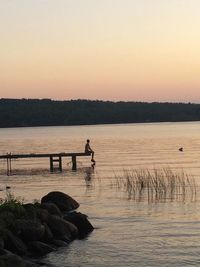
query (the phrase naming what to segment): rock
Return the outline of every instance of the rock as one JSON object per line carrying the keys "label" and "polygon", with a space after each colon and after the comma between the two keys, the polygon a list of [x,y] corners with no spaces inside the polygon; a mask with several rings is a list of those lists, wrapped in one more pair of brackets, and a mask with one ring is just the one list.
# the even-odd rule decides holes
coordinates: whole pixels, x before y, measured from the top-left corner
{"label": "rock", "polygon": [[41,208],[37,209],[37,216],[40,220],[42,223],[47,222],[48,222],[49,216],[49,212],[45,209],[39,209]]}
{"label": "rock", "polygon": [[44,236],[45,232],[45,226],[40,223],[35,221],[23,219],[19,219],[15,221],[15,224],[14,229],[17,235],[23,240],[27,242],[27,241],[31,241],[42,240]]}
{"label": "rock", "polygon": [[8,267],[14,267],[12,266],[19,267],[25,267],[26,265],[25,266],[24,262],[21,257],[18,256],[13,254],[5,254],[1,256],[0,257],[0,266],[5,267],[3,266]]}
{"label": "rock", "polygon": [[87,216],[86,215],[79,212],[72,212],[65,216],[64,215],[64,219],[70,222],[75,225],[78,229],[79,233],[79,238],[83,238],[86,235],[94,230],[94,228],[87,218]]}
{"label": "rock", "polygon": [[50,243],[53,245],[57,247],[63,247],[68,246],[68,242],[66,242],[62,240],[54,240]]}
{"label": "rock", "polygon": [[0,237],[0,249],[3,249],[4,247],[4,242],[3,238]]}
{"label": "rock", "polygon": [[7,254],[7,250],[3,249],[0,249],[0,256]]}
{"label": "rock", "polygon": [[57,238],[66,241],[64,240],[70,241],[78,237],[78,230],[76,226],[69,222],[59,217],[54,215],[50,215],[49,218],[48,225],[54,236]]}
{"label": "rock", "polygon": [[21,257],[11,253],[9,253],[8,252],[0,256],[0,266],[5,267],[14,267],[12,266],[17,267],[38,267],[38,265],[23,259]]}
{"label": "rock", "polygon": [[28,204],[23,204],[24,210],[25,208],[26,213],[25,217],[31,219],[36,220],[37,218],[37,209],[35,205],[31,203],[26,203]]}
{"label": "rock", "polygon": [[1,229],[10,227],[11,226],[12,226],[15,219],[15,218],[14,214],[10,211],[5,210],[1,212],[0,215],[0,227]]}
{"label": "rock", "polygon": [[42,209],[46,209],[49,213],[49,214],[54,215],[58,215],[56,216],[62,217],[62,214],[60,210],[57,206],[56,204],[48,202],[44,203],[42,203],[41,206]]}
{"label": "rock", "polygon": [[24,208],[20,203],[16,202],[8,202],[10,201],[7,202],[0,206],[0,214],[2,214],[2,212],[11,212],[14,216],[16,218],[20,217],[25,215],[26,212]]}
{"label": "rock", "polygon": [[71,197],[68,195],[62,192],[57,191],[53,191],[49,193],[41,199],[41,203],[48,203],[46,202],[54,203],[62,212],[66,212],[77,209],[79,207],[79,203]]}
{"label": "rock", "polygon": [[10,251],[19,255],[25,255],[27,252],[27,248],[23,241],[16,236],[10,231],[9,230],[5,230],[4,233],[4,248]]}
{"label": "rock", "polygon": [[53,239],[53,235],[49,227],[46,223],[43,224],[45,228],[45,231],[42,241],[47,242],[51,242]]}
{"label": "rock", "polygon": [[36,256],[43,256],[55,250],[53,247],[42,242],[38,241],[33,241],[28,243],[28,248],[31,253],[32,254]]}

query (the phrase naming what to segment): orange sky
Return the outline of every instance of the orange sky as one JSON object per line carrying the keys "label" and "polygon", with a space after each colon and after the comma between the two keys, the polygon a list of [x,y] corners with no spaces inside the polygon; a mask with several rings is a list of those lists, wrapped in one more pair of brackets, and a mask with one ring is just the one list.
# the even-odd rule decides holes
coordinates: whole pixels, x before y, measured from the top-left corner
{"label": "orange sky", "polygon": [[199,14],[200,0],[170,0],[166,1],[156,0],[73,0],[0,0],[0,34],[1,38],[0,61],[0,98],[34,98],[75,99],[79,98],[90,99],[144,101],[161,101],[200,102],[200,54],[199,50],[200,44],[200,18]]}

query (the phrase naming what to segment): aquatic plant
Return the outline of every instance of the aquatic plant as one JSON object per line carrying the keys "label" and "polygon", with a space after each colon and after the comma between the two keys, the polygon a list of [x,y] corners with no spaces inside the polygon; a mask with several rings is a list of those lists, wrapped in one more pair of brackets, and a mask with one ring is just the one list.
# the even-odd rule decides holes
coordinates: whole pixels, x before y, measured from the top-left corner
{"label": "aquatic plant", "polygon": [[112,181],[112,186],[114,185],[118,189],[122,189],[127,195],[129,199],[133,199],[137,201],[148,200],[148,202],[165,201],[184,201],[189,198],[192,201],[196,200],[196,186],[195,179],[184,172],[183,171],[179,172],[172,171],[168,166],[167,168],[148,170],[150,169],[140,169],[124,170],[122,174],[115,174],[114,181]]}
{"label": "aquatic plant", "polygon": [[0,199],[0,218],[3,212],[9,212],[13,213],[16,218],[18,218],[24,215],[25,211],[22,205],[23,203],[23,199],[15,197],[14,194],[12,194],[10,190],[6,190],[6,195],[4,199]]}

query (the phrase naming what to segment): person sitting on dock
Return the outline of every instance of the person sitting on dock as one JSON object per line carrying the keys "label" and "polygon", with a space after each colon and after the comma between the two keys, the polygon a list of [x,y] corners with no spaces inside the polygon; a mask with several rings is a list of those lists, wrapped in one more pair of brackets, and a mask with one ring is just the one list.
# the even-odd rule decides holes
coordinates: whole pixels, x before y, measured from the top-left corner
{"label": "person sitting on dock", "polygon": [[91,148],[90,145],[90,141],[88,138],[85,145],[85,153],[87,153],[88,154],[89,152],[92,156],[92,157],[91,161],[94,162],[95,162],[94,157],[94,152]]}

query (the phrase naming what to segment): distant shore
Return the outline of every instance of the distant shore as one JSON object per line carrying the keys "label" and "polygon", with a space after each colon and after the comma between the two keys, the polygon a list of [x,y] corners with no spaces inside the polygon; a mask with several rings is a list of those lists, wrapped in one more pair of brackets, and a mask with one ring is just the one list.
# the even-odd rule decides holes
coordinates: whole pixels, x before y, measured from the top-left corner
{"label": "distant shore", "polygon": [[89,125],[108,124],[136,123],[173,122],[200,121],[200,104],[184,103],[164,103],[154,102],[150,103],[146,102],[117,102],[93,100],[77,100],[57,101],[49,99],[6,99],[2,98],[0,101],[0,128],[19,127],[57,126]]}

